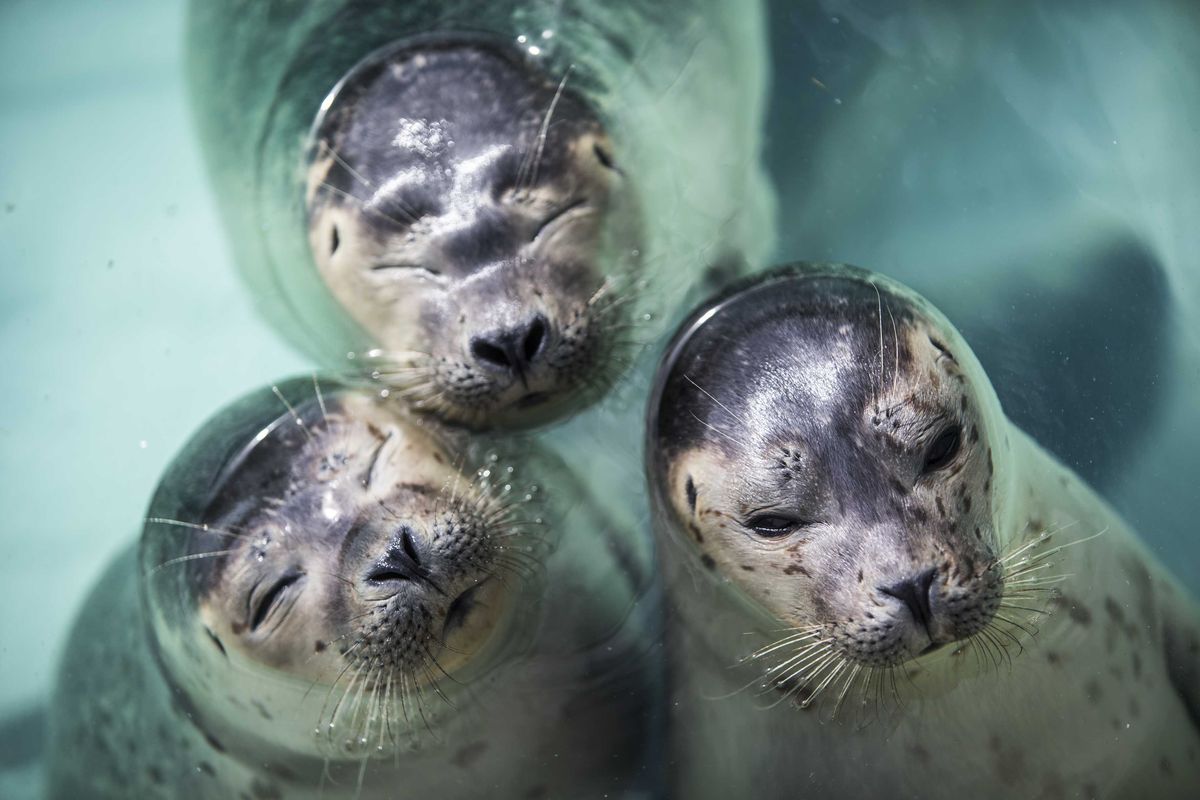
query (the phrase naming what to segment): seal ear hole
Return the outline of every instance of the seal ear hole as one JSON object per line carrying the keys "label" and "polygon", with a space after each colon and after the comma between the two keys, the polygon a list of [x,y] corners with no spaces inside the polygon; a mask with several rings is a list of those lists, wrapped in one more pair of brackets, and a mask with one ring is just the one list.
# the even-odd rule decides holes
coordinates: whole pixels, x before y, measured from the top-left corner
{"label": "seal ear hole", "polygon": [[958,453],[961,447],[962,431],[960,425],[953,425],[940,433],[933,441],[926,452],[922,469],[922,474],[927,475],[933,472],[943,469],[950,464]]}
{"label": "seal ear hole", "polygon": [[333,225],[331,230],[329,255],[332,257],[338,249],[340,244],[340,239],[338,230],[336,225]]}

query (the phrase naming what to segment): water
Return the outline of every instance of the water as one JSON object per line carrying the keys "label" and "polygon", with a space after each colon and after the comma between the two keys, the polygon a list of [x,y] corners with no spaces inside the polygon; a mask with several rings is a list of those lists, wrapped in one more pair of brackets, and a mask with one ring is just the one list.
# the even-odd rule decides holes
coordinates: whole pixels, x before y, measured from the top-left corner
{"label": "water", "polygon": [[[776,3],[772,9],[773,94],[766,158],[780,194],[779,258],[833,258],[872,267],[910,283],[945,309],[980,353],[1012,414],[1098,484],[1154,551],[1194,590],[1200,589],[1200,553],[1193,526],[1200,511],[1200,434],[1195,425],[1200,374],[1200,226],[1197,149],[1200,24],[1191,5],[1070,4],[947,15],[922,5],[880,16],[848,3]],[[17,733],[35,731],[67,624],[108,560],[133,538],[158,475],[188,434],[216,407],[250,388],[309,367],[258,316],[236,276],[194,143],[180,74],[181,3],[129,2],[112,7],[83,2],[16,2],[1,8],[0,258],[5,412],[0,429],[0,504],[7,512],[0,577],[0,719],[25,719]],[[21,734],[0,754],[0,797],[30,794],[33,768]]]}

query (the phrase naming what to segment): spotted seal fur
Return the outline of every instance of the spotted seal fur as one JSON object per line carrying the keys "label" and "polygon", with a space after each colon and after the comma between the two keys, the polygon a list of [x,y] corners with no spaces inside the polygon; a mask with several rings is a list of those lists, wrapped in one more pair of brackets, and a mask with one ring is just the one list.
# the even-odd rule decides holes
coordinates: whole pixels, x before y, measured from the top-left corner
{"label": "spotted seal fur", "polygon": [[1200,788],[1200,619],[1197,607],[1105,502],[1004,416],[987,377],[954,327],[921,297],[882,276],[840,265],[799,265],[763,276],[698,309],[681,328],[663,361],[649,412],[647,462],[671,607],[673,786],[678,796],[707,797],[801,794],[829,797],[1193,797]]}

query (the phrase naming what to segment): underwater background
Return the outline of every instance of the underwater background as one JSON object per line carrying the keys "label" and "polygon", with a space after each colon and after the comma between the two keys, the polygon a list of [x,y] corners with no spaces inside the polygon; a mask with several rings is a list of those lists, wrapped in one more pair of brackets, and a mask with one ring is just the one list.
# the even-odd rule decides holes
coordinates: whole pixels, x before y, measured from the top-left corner
{"label": "underwater background", "polygon": [[[770,4],[772,84],[765,159],[779,195],[777,259],[842,260],[889,274],[923,292],[958,325],[985,365],[1008,413],[1102,492],[1189,588],[1200,592],[1200,221],[1200,11],[1194,3],[1125,3],[889,4],[779,1]],[[6,1],[0,4],[0,359],[3,370],[0,424],[0,506],[5,512],[0,551],[0,798],[34,796],[43,707],[68,625],[98,574],[137,533],[158,476],[187,436],[223,403],[265,383],[312,367],[259,317],[236,273],[197,149],[181,76],[183,1],[146,0],[115,3]]]}

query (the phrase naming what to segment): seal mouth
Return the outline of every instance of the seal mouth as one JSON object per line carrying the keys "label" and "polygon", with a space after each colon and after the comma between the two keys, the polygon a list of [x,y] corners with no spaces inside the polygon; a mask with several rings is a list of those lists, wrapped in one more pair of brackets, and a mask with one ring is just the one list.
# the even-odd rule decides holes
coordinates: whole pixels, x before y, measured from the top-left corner
{"label": "seal mouth", "polygon": [[467,589],[458,595],[450,604],[446,613],[442,631],[442,640],[446,641],[454,632],[463,628],[466,624],[471,614],[479,605],[478,594],[479,590],[487,581],[485,580]]}
{"label": "seal mouth", "polygon": [[919,656],[928,655],[941,649],[948,643],[944,642],[931,642],[927,647],[920,651]]}
{"label": "seal mouth", "polygon": [[550,399],[552,395],[546,392],[537,391],[526,394],[514,403],[515,408],[523,409],[533,407],[544,403]]}

